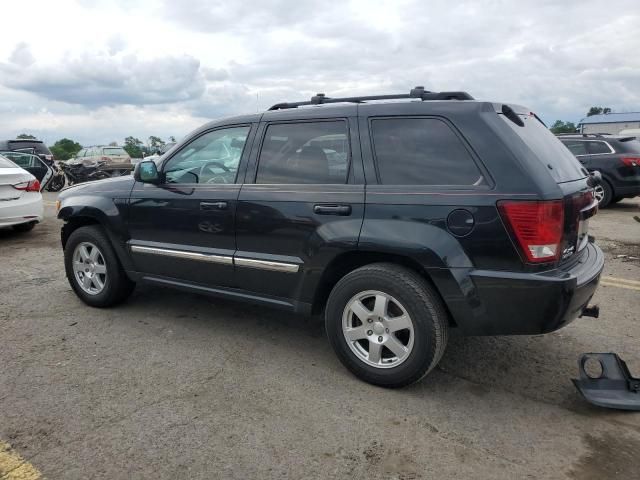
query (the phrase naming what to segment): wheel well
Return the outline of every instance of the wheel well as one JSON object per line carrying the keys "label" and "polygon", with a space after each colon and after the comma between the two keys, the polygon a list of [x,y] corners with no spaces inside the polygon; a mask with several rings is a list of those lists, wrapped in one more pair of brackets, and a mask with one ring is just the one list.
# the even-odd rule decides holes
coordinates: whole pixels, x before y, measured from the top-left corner
{"label": "wheel well", "polygon": [[[340,279],[350,272],[356,269],[369,264],[382,262],[400,265],[417,273],[424,278],[438,291],[428,273],[419,263],[409,257],[381,252],[364,252],[358,251],[342,254],[335,258],[326,268],[319,282],[313,302],[312,312],[315,314],[321,313],[333,288]],[[456,326],[445,302],[442,302],[447,310],[450,325],[454,327]]]}
{"label": "wheel well", "polygon": [[91,225],[100,225],[99,221],[92,217],[81,216],[79,217],[73,217],[70,219],[63,225],[61,233],[62,247],[64,248],[68,239],[73,232],[79,228],[84,226]]}

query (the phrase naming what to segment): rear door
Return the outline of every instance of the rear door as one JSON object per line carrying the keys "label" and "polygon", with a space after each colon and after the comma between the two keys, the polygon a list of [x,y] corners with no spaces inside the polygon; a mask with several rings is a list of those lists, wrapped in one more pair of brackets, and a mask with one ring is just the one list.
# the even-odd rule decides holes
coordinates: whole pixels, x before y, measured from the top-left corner
{"label": "rear door", "polygon": [[266,296],[297,300],[311,304],[314,288],[327,265],[344,250],[356,248],[363,219],[364,201],[364,188],[356,118],[304,119],[284,121],[267,121],[262,123],[259,132],[260,139],[252,156],[253,163],[239,197],[237,219],[236,275],[239,287]]}

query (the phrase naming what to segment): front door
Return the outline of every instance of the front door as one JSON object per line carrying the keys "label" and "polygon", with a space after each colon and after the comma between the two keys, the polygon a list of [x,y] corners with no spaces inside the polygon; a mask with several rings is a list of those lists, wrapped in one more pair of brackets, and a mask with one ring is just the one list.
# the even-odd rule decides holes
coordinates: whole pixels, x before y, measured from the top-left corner
{"label": "front door", "polygon": [[234,279],[233,256],[236,248],[234,226],[237,200],[240,189],[238,172],[243,163],[245,147],[251,128],[250,124],[214,129],[203,133],[187,143],[162,163],[160,169],[163,182],[158,185],[136,182],[131,194],[129,213],[130,250],[137,271],[157,280],[162,276],[166,282],[199,284],[205,286],[232,286]]}

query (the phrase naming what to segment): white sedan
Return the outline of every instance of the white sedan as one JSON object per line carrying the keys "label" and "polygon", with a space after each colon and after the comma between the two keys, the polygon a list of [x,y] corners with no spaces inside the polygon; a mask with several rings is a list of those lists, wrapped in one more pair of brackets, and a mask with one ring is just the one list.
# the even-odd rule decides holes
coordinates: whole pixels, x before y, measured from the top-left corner
{"label": "white sedan", "polygon": [[34,176],[0,154],[0,228],[11,227],[18,231],[29,231],[43,218],[43,200],[40,191],[40,183]]}

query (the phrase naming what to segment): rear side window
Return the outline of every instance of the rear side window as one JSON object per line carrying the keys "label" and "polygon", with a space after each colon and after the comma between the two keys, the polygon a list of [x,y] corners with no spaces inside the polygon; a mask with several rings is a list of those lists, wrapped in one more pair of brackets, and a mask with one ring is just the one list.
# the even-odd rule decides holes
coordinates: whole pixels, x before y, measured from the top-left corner
{"label": "rear side window", "polygon": [[585,142],[577,140],[562,140],[562,143],[575,155],[587,155],[588,153],[586,147]]}
{"label": "rear side window", "polygon": [[417,118],[398,118],[396,119],[375,119],[371,123],[377,169],[380,182],[387,185],[424,185],[463,186],[480,185],[485,183],[484,178],[462,141],[445,122],[437,119]]}
{"label": "rear side window", "polygon": [[581,179],[586,177],[586,171],[583,171],[582,166],[572,153],[546,128],[542,122],[532,115],[518,115],[524,126],[519,126],[503,114],[498,115],[518,136],[533,153],[537,159],[547,167],[553,179],[558,183],[566,182]]}
{"label": "rear side window", "polygon": [[329,121],[325,122],[314,122],[279,124],[268,125],[260,154],[256,183],[261,184],[345,184],[347,179],[349,160],[349,139],[346,121]]}
{"label": "rear side window", "polygon": [[588,141],[587,144],[587,148],[590,154],[608,154],[612,153],[610,148],[605,142],[599,141]]}

